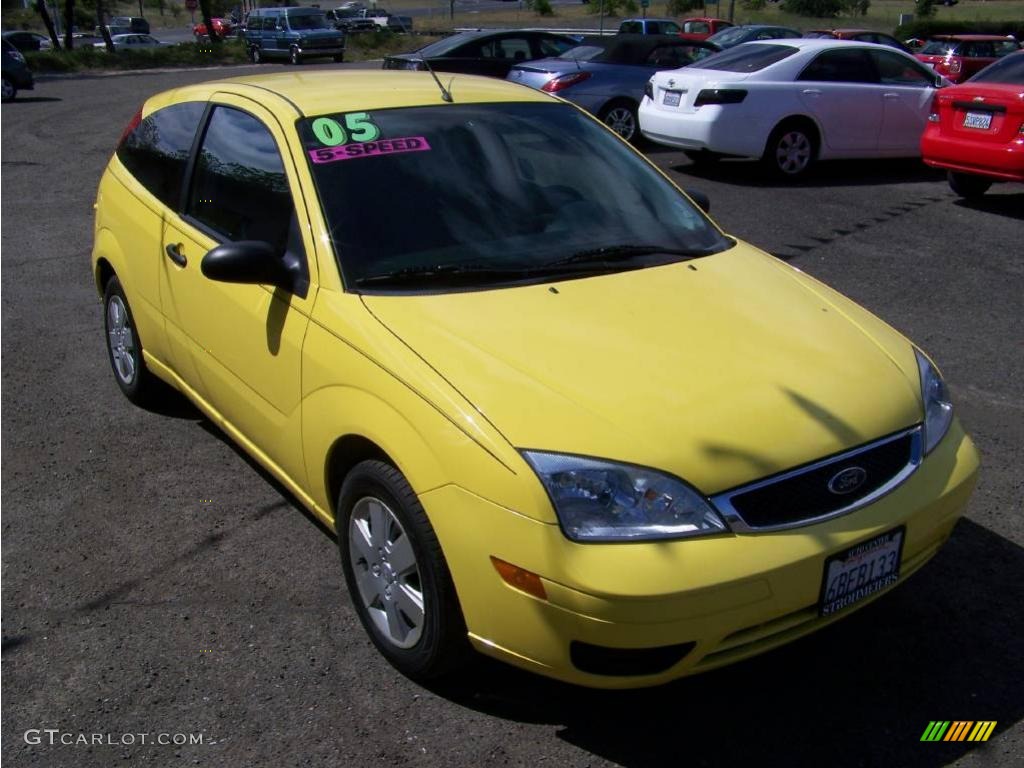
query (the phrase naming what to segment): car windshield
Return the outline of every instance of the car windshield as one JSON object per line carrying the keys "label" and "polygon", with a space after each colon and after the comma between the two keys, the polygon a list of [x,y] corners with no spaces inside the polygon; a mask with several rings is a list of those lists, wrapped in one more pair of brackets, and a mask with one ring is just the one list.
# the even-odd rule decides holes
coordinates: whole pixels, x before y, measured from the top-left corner
{"label": "car windshield", "polygon": [[481,41],[487,39],[487,36],[483,36],[478,33],[458,33],[429,44],[415,51],[416,54],[423,57],[440,57],[446,55],[463,44],[475,40]]}
{"label": "car windshield", "polygon": [[959,43],[954,41],[938,40],[932,40],[927,42],[923,48],[918,53],[928,55],[939,55],[944,56],[951,55],[955,55]]}
{"label": "car windshield", "polygon": [[998,83],[1018,85],[1024,85],[1024,53],[1019,53],[1004,58],[990,65],[971,78],[969,82],[974,83]]}
{"label": "car windshield", "polygon": [[798,52],[797,48],[785,45],[754,43],[749,43],[742,46],[733,48],[717,53],[690,65],[693,68],[744,73],[759,71]]}
{"label": "car windshield", "polygon": [[299,30],[322,29],[327,28],[327,26],[324,14],[298,14],[288,16],[289,25],[292,30]]}
{"label": "car windshield", "polygon": [[720,31],[709,37],[709,41],[722,45],[728,45],[736,42],[743,38],[747,33],[746,29],[742,27],[732,27]]}
{"label": "car windshield", "polygon": [[631,148],[576,108],[562,103],[460,104],[331,115],[299,121],[299,129],[345,283],[349,288],[470,288],[514,281],[561,278],[644,267],[712,254],[733,246],[706,217]]}
{"label": "car windshield", "polygon": [[604,46],[594,45],[581,45],[572,48],[561,54],[558,58],[569,60],[585,61],[595,59],[605,52]]}

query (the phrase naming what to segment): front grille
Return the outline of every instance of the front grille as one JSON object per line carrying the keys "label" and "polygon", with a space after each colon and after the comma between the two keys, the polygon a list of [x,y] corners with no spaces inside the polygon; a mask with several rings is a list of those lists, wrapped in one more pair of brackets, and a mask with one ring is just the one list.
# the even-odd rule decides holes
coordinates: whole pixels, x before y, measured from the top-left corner
{"label": "front grille", "polygon": [[[734,530],[755,529],[760,530],[795,526],[856,509],[895,487],[913,472],[920,460],[920,429],[915,429],[859,447],[828,459],[722,494],[714,500],[729,520]],[[842,483],[836,483],[841,474],[860,479],[859,485],[844,493]]]}

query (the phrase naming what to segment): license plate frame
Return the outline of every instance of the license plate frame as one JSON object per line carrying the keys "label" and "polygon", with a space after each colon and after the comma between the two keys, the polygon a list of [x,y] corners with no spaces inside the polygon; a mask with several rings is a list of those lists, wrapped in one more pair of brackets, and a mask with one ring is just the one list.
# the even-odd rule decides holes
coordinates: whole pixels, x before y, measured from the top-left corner
{"label": "license plate frame", "polygon": [[823,564],[821,587],[818,604],[819,616],[825,617],[834,615],[899,582],[903,547],[906,529],[900,526],[829,556]]}
{"label": "license plate frame", "polygon": [[992,117],[992,112],[982,112],[968,111],[965,115],[963,125],[966,128],[988,131],[991,127]]}
{"label": "license plate frame", "polygon": [[670,107],[677,107],[681,104],[682,91],[666,90],[663,97],[663,105]]}

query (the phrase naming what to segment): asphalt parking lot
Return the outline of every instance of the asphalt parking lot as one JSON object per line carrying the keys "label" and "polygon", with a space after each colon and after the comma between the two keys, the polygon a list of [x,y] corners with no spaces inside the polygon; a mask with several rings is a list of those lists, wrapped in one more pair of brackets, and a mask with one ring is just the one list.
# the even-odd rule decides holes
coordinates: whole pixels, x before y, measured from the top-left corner
{"label": "asphalt parking lot", "polygon": [[[915,340],[937,360],[951,386],[960,417],[983,453],[982,477],[966,517],[941,555],[905,585],[837,625],[751,661],[653,690],[613,693],[577,689],[486,662],[441,686],[426,689],[397,674],[373,649],[348,602],[333,539],[188,404],[174,401],[159,413],[135,409],[120,395],[106,360],[100,306],[90,273],[93,200],[99,177],[125,124],[146,97],[161,90],[218,76],[205,71],[49,80],[2,109],[2,462],[3,758],[13,766],[205,765],[210,766],[727,766],[1019,766],[1024,758],[1024,472],[1024,187],[998,187],[977,205],[956,200],[941,175],[914,161],[833,163],[795,187],[769,181],[751,163],[729,162],[696,174],[679,152],[649,148],[650,157],[683,185],[707,192],[720,226],[843,291]],[[919,742],[929,720],[997,720],[994,736],[985,744]],[[181,734],[203,743],[157,744]]]}

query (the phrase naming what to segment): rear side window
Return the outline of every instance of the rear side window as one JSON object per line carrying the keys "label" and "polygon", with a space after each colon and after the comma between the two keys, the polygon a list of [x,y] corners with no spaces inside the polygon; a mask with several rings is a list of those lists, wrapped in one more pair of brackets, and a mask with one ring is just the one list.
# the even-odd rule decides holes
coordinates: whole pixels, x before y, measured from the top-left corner
{"label": "rear side window", "polygon": [[172,208],[177,209],[180,204],[185,168],[198,126],[206,106],[205,102],[184,102],[158,110],[143,119],[137,127],[123,139],[116,151],[118,159],[136,179],[162,202]]}
{"label": "rear side window", "polygon": [[913,61],[896,53],[880,50],[873,50],[868,53],[877,67],[880,82],[885,85],[920,87],[925,88],[934,86],[934,74],[926,71]]}
{"label": "rear side window", "polygon": [[817,56],[805,69],[798,79],[802,81],[825,82],[873,83],[878,82],[874,69],[866,51],[859,49],[840,48],[826,51]]}
{"label": "rear side window", "polygon": [[539,52],[542,57],[556,57],[573,47],[572,42],[555,39],[540,37],[536,41]]}
{"label": "rear side window", "polygon": [[702,69],[747,73],[761,70],[796,53],[798,49],[790,46],[769,44],[760,44],[753,43],[726,50],[706,58],[690,66]]}
{"label": "rear side window", "polygon": [[282,160],[273,137],[263,123],[248,113],[228,107],[218,106],[214,110],[200,150],[188,203],[188,212],[193,218],[230,240],[261,240],[269,243],[282,253],[286,248],[293,207]]}
{"label": "rear side window", "polygon": [[973,83],[1004,83],[1024,86],[1024,52],[1000,60],[990,65],[982,70],[969,81]]}
{"label": "rear side window", "polygon": [[938,55],[943,56],[954,55],[958,55],[957,49],[960,44],[954,41],[936,40],[932,40],[927,42],[919,53],[927,55]]}

